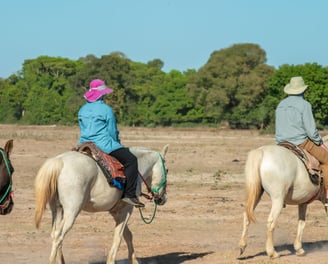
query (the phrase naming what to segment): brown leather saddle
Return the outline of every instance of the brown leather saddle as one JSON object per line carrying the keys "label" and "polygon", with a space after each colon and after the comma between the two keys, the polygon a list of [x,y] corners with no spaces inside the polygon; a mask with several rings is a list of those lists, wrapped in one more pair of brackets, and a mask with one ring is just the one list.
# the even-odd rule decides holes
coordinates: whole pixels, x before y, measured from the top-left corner
{"label": "brown leather saddle", "polygon": [[290,150],[302,161],[306,168],[308,172],[310,179],[312,183],[317,185],[322,184],[323,179],[322,175],[322,171],[320,166],[320,162],[317,159],[304,149],[301,148],[289,142],[282,142],[277,145],[279,145],[286,148]]}
{"label": "brown leather saddle", "polygon": [[85,142],[73,148],[73,150],[89,156],[94,159],[102,170],[107,180],[110,185],[119,188],[117,189],[122,189],[126,181],[126,178],[124,174],[124,166],[114,157],[108,154],[103,152],[92,142]]}

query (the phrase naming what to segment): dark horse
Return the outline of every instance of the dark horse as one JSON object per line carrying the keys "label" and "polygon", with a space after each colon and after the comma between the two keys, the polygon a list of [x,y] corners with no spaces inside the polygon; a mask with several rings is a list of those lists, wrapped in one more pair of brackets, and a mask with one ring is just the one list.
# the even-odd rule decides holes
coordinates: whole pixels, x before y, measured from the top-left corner
{"label": "dark horse", "polygon": [[0,214],[3,215],[9,214],[11,212],[14,205],[13,201],[12,182],[12,174],[14,170],[9,157],[13,147],[13,140],[8,140],[6,143],[4,148],[0,148]]}

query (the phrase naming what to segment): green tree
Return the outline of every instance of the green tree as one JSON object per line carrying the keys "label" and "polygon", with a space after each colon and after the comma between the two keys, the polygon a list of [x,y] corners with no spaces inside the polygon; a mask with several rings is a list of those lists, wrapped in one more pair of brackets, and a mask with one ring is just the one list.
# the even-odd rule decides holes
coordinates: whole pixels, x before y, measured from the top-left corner
{"label": "green tree", "polygon": [[131,74],[130,76],[132,81],[131,86],[131,90],[129,94],[129,101],[128,99],[129,109],[128,111],[130,119],[126,121],[130,125],[144,125],[146,126],[153,125],[154,119],[154,113],[151,109],[156,100],[156,98],[161,91],[165,76],[165,73],[159,68],[162,68],[158,66],[159,62],[155,63],[148,63],[146,64],[138,62],[131,62]]}
{"label": "green tree", "polygon": [[60,124],[63,118],[64,114],[64,98],[54,90],[44,89],[43,86],[34,85],[30,90],[27,98],[24,104],[26,110],[22,120],[24,124],[25,123],[39,125],[56,124]]}
{"label": "green tree", "polygon": [[169,125],[183,123],[189,121],[189,113],[193,108],[193,102],[192,98],[188,95],[185,89],[187,77],[177,70],[173,70],[166,74],[160,89],[156,92],[156,99],[154,103],[151,108],[153,115],[153,122],[158,125]]}
{"label": "green tree", "polygon": [[24,113],[23,104],[27,94],[28,88],[25,82],[19,76],[15,75],[11,75],[7,80],[0,81],[0,122],[5,123],[16,123],[20,121]]}
{"label": "green tree", "polygon": [[[316,63],[309,63],[301,65],[282,65],[273,74],[268,83],[269,88],[266,93],[264,101],[257,106],[266,108],[267,113],[273,113],[280,100],[287,96],[283,91],[284,86],[290,81],[291,77],[298,76],[302,76],[305,82],[309,87],[304,95],[305,99],[309,101],[312,105],[314,116],[319,126],[328,126],[328,111],[327,107],[328,100],[327,96],[328,92],[328,68],[320,66]],[[268,123],[272,128],[274,125],[274,114],[266,114],[269,116]]]}
{"label": "green tree", "polygon": [[41,56],[32,60],[26,60],[23,65],[22,76],[22,81],[27,88],[26,97],[23,104],[24,109],[23,111],[22,122],[30,124],[54,124],[63,122],[67,124],[74,122],[70,113],[71,108],[66,103],[69,99],[69,95],[74,95],[74,92],[69,84],[69,81],[78,71],[82,67],[83,63],[79,61],[72,61],[65,58],[55,57]]}
{"label": "green tree", "polygon": [[260,96],[266,88],[266,80],[274,73],[274,68],[265,64],[266,60],[266,56],[265,51],[255,44],[237,44],[228,48],[213,52],[210,57],[207,63],[198,71],[187,85],[187,89],[190,95],[193,99],[198,113],[203,113],[203,122],[217,124],[223,121],[228,121],[231,126],[238,127],[247,127],[252,120],[248,119],[248,114],[251,110],[255,102],[258,101]]}

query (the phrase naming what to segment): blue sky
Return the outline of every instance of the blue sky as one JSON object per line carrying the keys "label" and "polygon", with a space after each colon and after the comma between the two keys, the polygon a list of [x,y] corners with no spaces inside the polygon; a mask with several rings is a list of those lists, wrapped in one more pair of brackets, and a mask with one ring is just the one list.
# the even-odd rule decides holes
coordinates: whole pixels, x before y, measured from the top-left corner
{"label": "blue sky", "polygon": [[0,77],[5,78],[21,69],[25,59],[33,59],[43,55],[63,57],[75,60],[90,54],[100,57],[116,51],[122,52],[133,61],[146,62],[158,58],[164,62],[164,71],[176,70],[198,69],[206,63],[213,51],[223,49],[237,43],[257,43],[266,51],[268,64],[277,67],[283,64],[300,64],[315,62],[323,66],[328,66],[328,36],[327,32],[328,18],[328,1],[323,0],[133,0],[9,0],[1,2],[0,31]]}

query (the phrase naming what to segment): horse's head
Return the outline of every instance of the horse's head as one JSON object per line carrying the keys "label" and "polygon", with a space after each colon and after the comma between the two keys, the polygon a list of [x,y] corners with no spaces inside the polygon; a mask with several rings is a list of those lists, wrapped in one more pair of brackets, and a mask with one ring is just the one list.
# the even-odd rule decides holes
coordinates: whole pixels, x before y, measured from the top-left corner
{"label": "horse's head", "polygon": [[4,149],[0,148],[0,214],[3,215],[9,214],[12,210],[14,203],[13,204],[12,191],[12,174],[14,170],[10,160],[10,156],[13,146],[13,140],[8,140],[6,144],[5,145]]}
{"label": "horse's head", "polygon": [[168,145],[165,145],[162,150],[161,154],[158,155],[158,160],[153,169],[152,183],[151,190],[154,196],[155,203],[158,205],[163,205],[166,203],[167,197],[166,186],[167,188],[167,177],[168,169],[166,168],[165,161],[165,157],[168,149]]}
{"label": "horse's head", "polygon": [[166,189],[167,181],[167,173],[168,171],[165,165],[165,156],[168,149],[168,145],[165,145],[161,153],[152,150],[140,148],[131,148],[131,149],[138,159],[140,174],[142,180],[145,184],[150,195],[142,193],[143,196],[149,199],[154,199],[155,203],[159,205],[165,204],[167,197]]}

